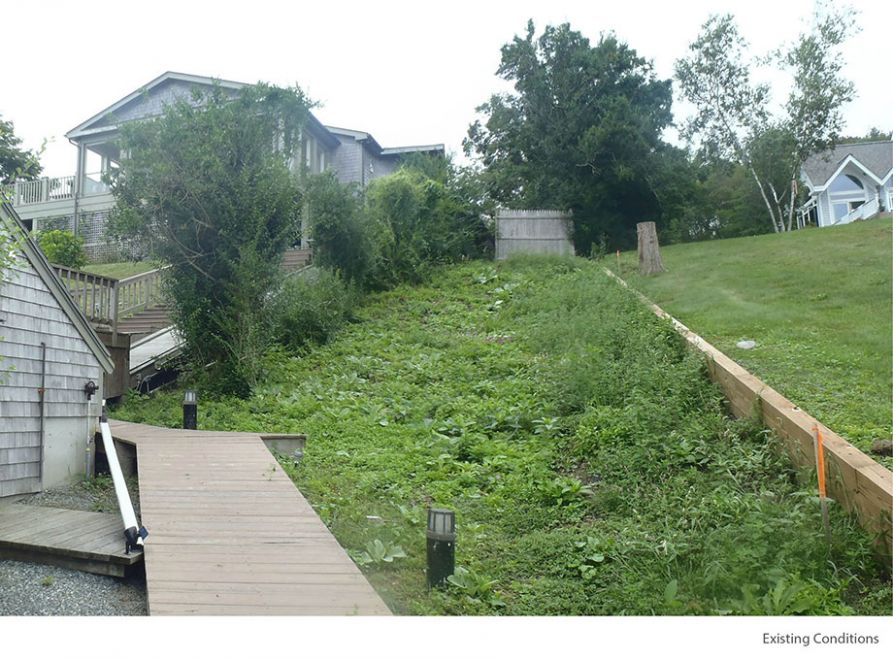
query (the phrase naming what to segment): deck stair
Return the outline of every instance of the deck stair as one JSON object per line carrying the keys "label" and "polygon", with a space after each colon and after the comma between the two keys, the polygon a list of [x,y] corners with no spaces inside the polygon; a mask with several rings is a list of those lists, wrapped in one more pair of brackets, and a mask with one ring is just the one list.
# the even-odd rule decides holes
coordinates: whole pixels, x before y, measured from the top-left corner
{"label": "deck stair", "polygon": [[118,331],[133,335],[134,341],[158,331],[171,326],[171,309],[169,305],[161,303],[149,307],[130,316],[118,320]]}
{"label": "deck stair", "polygon": [[312,250],[306,249],[292,249],[288,250],[283,254],[282,263],[282,269],[287,272],[298,270],[310,264],[312,257]]}

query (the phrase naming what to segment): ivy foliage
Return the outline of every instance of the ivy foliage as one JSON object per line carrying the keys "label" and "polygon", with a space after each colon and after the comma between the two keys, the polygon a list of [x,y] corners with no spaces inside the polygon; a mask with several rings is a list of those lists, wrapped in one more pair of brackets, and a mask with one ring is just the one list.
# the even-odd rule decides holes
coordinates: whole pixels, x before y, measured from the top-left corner
{"label": "ivy foliage", "polygon": [[171,265],[168,287],[175,321],[186,342],[189,357],[212,377],[218,389],[244,394],[256,380],[264,342],[263,301],[276,283],[282,254],[295,237],[302,194],[288,163],[297,150],[311,103],[300,89],[259,84],[234,92],[218,86],[169,105],[158,119],[124,125],[121,130],[122,162],[111,186],[117,202],[111,221],[112,230],[120,236],[141,238],[156,258]]}

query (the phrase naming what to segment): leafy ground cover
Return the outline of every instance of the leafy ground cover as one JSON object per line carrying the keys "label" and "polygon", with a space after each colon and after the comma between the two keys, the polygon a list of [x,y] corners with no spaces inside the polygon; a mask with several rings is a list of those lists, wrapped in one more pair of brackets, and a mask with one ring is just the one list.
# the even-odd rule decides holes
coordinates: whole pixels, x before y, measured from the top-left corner
{"label": "leafy ground cover", "polygon": [[[438,270],[429,284],[373,295],[356,313],[358,318],[327,345],[297,353],[274,351],[267,360],[265,381],[247,400],[201,394],[200,428],[308,433],[309,439],[302,462],[281,461],[316,510],[395,612],[409,614],[890,614],[890,578],[871,552],[870,540],[840,510],[832,510],[833,543],[824,543],[820,511],[811,488],[799,484],[773,438],[751,425],[725,418],[720,393],[704,378],[704,366],[675,333],[589,261],[532,259],[496,265],[478,262]],[[425,507],[446,506],[458,511],[457,571],[448,588],[428,591],[425,586]],[[168,426],[179,424],[182,392],[170,391],[150,397],[133,396],[113,413],[119,418]]]}
{"label": "leafy ground cover", "polygon": [[[622,254],[621,273],[628,282],[685,324],[864,451],[869,451],[873,441],[893,438],[893,226],[889,217],[843,226],[772,235],[666,246],[661,253],[668,272],[647,279],[635,274],[635,253]],[[742,339],[753,339],[757,345],[753,350],[738,349],[735,344]],[[893,467],[893,459],[873,456],[888,467]]]}

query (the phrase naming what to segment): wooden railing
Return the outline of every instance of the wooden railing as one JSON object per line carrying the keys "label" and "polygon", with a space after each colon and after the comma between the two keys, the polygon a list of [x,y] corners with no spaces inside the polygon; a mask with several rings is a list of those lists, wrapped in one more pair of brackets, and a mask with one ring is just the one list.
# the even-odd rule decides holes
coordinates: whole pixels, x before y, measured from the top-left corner
{"label": "wooden railing", "polygon": [[145,309],[153,304],[161,300],[161,280],[164,271],[171,266],[164,267],[119,280],[117,284],[118,313],[120,317],[127,317]]}
{"label": "wooden railing", "polygon": [[132,315],[156,303],[161,301],[161,282],[162,274],[169,266],[119,280],[54,264],[54,269],[67,288],[77,306],[92,323],[109,326],[113,333],[117,333],[118,320]]}
{"label": "wooden railing", "polygon": [[[3,186],[2,191],[3,196],[16,207],[51,202],[74,199],[76,195],[76,175],[60,177],[45,177],[33,180],[22,180]],[[83,175],[81,197],[105,193],[109,191],[109,186],[103,181],[101,173],[92,173]]]}

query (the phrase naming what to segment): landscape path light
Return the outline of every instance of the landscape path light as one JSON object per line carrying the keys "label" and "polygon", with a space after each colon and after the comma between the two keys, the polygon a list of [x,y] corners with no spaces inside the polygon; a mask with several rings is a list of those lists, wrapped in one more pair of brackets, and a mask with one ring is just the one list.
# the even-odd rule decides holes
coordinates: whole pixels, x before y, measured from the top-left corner
{"label": "landscape path light", "polygon": [[452,510],[431,508],[428,512],[426,536],[427,540],[427,580],[429,588],[443,585],[449,576],[453,574],[455,569],[455,545],[456,537],[455,514]]}
{"label": "landscape path light", "polygon": [[183,411],[183,428],[186,429],[197,430],[197,394],[195,390],[187,390],[184,392]]}

